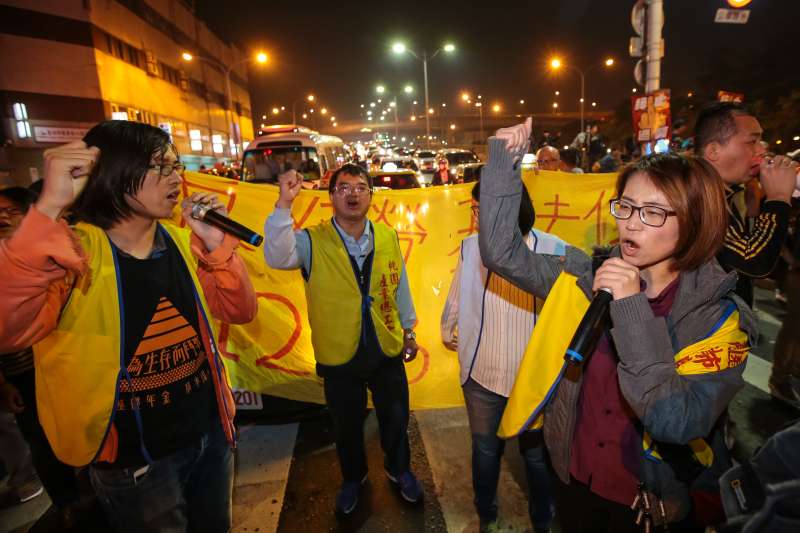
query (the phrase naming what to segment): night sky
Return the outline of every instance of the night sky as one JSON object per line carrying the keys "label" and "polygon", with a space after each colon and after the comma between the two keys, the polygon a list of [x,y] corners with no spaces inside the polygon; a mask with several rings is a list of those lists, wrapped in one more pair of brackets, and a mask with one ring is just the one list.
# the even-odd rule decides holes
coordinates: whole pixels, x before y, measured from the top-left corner
{"label": "night sky", "polygon": [[[430,1],[358,2],[197,0],[196,11],[214,31],[246,50],[267,49],[272,64],[264,70],[250,68],[252,109],[257,121],[275,105],[290,107],[292,101],[312,91],[340,120],[358,118],[360,104],[376,98],[374,88],[378,82],[400,90],[407,82],[413,85],[422,110],[423,96],[422,64],[411,56],[397,57],[390,50],[391,43],[399,39],[415,50],[427,49],[429,53],[451,41],[458,47],[454,55],[441,54],[428,64],[431,105],[447,102],[449,108],[465,109],[458,99],[462,90],[483,94],[486,103],[501,102],[505,110],[522,111],[518,101],[524,97],[527,111],[546,112],[555,100],[563,111],[577,110],[580,80],[575,72],[563,71],[556,76],[547,69],[547,58],[554,53],[584,69],[612,55],[618,63],[610,72],[599,66],[587,75],[586,101],[596,100],[600,109],[612,109],[632,93],[634,59],[627,56],[628,40],[634,34],[630,24],[631,0],[546,0],[475,2]],[[699,90],[704,82],[708,93],[720,89],[747,92],[768,90],[784,95],[788,87],[797,87],[797,22],[800,18],[800,0],[754,0],[748,7],[752,11],[747,25],[714,24],[715,9],[728,6],[725,0],[664,0],[666,54],[662,66],[662,86],[679,93]],[[404,94],[399,98],[401,115],[408,115]]]}

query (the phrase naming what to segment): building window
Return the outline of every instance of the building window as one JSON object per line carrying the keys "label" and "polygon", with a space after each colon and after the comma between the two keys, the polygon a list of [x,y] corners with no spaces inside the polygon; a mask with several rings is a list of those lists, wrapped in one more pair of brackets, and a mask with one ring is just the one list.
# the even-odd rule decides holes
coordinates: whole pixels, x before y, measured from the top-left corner
{"label": "building window", "polygon": [[201,131],[197,129],[192,129],[189,131],[191,151],[203,151],[203,146],[201,138]]}
{"label": "building window", "polygon": [[216,154],[222,154],[224,151],[224,142],[221,135],[217,134],[212,134],[212,142],[213,152]]}
{"label": "building window", "polygon": [[26,105],[23,103],[13,103],[13,110],[14,116],[16,123],[17,134],[20,139],[32,138],[30,123],[28,119],[28,115]]}

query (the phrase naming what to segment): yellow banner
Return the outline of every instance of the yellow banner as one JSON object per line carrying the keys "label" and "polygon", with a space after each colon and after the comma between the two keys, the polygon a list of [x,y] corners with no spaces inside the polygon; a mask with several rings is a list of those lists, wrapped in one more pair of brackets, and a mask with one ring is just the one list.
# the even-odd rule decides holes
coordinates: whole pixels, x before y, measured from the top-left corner
{"label": "yellow banner", "polygon": [[[476,230],[470,210],[472,184],[409,190],[375,191],[369,216],[373,222],[386,224],[398,230],[418,319],[417,333],[420,350],[417,359],[407,365],[411,404],[414,409],[451,407],[463,404],[456,353],[445,349],[440,340],[440,318],[456,265],[461,241]],[[262,249],[242,244],[238,251],[246,264],[258,297],[258,315],[252,323],[243,326],[222,324],[218,343],[235,387],[297,400],[324,403],[321,379],[316,376],[304,292],[304,284],[300,271],[280,271],[269,268],[264,261]],[[609,213],[609,201],[613,196],[615,174],[575,174],[546,171],[534,176],[532,172],[524,176],[536,210],[536,227],[555,234],[571,244],[589,251],[593,245],[608,243],[616,239],[616,227]],[[243,183],[213,176],[186,172],[182,192],[215,191],[227,205],[230,217],[260,232],[278,197],[278,188],[273,185]],[[303,191],[295,201],[292,212],[296,229],[314,225],[333,216],[328,191]]]}

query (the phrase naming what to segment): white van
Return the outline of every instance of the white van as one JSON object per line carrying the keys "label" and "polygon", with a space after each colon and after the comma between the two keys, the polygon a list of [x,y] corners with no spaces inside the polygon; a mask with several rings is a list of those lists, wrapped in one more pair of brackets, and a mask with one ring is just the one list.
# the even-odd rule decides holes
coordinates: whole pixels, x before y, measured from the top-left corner
{"label": "white van", "polygon": [[274,125],[259,130],[258,135],[248,146],[244,153],[242,165],[242,180],[253,183],[276,183],[279,174],[290,168],[296,170],[304,175],[304,188],[327,188],[331,173],[346,162],[346,154],[342,140],[336,136],[323,135],[306,127],[294,125]]}

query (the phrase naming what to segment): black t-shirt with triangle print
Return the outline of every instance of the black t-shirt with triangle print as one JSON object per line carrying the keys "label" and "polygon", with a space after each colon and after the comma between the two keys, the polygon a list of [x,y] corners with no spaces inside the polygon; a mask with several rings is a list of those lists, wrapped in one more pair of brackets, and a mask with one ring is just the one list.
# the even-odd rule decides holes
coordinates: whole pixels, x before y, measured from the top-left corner
{"label": "black t-shirt with triangle print", "polygon": [[196,441],[207,433],[217,411],[210,367],[200,336],[199,319],[190,275],[175,244],[157,232],[153,254],[148,259],[138,259],[117,250],[123,301],[125,360],[128,375],[120,379],[115,421],[119,437],[118,459],[113,466],[118,468],[144,465],[146,461],[141,449],[140,433],[134,412],[138,410],[141,418],[144,445],[153,460],[165,457]]}

